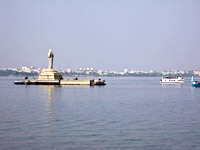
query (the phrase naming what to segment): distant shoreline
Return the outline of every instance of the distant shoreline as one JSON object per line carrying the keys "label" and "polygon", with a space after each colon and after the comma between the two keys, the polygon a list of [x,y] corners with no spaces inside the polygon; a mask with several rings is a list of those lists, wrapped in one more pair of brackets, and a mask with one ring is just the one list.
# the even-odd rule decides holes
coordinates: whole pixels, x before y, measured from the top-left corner
{"label": "distant shoreline", "polygon": [[[107,77],[154,77],[171,76],[179,76],[183,75],[185,77],[190,77],[195,76],[193,77],[198,77],[198,75],[193,73],[194,72],[188,72],[181,74],[183,73],[173,73],[169,72],[168,74],[163,74],[159,72],[147,73],[143,72],[133,73],[127,73],[121,74],[109,73],[100,74],[93,72],[92,72],[88,74],[86,72],[82,73],[73,72],[69,73],[65,72],[59,72],[65,77],[96,77],[100,78]],[[23,72],[8,70],[4,71],[0,71],[0,76],[11,77],[36,77],[40,74],[37,72]]]}
{"label": "distant shoreline", "polygon": [[[154,76],[148,75],[130,75],[126,76],[120,75],[122,76],[115,75],[109,76],[111,75],[105,75],[101,76],[95,75],[64,75],[62,76],[66,78],[67,77],[94,77],[98,78],[109,77],[118,77],[122,78],[129,77],[162,77],[163,75]],[[0,75],[0,77],[27,77],[25,76],[29,77],[33,77],[37,78],[39,74],[37,75],[27,74],[23,74],[25,75]],[[182,75],[185,77],[190,77],[195,76],[193,77],[198,77],[200,76],[188,75]],[[167,76],[178,76],[176,75],[164,75]]]}

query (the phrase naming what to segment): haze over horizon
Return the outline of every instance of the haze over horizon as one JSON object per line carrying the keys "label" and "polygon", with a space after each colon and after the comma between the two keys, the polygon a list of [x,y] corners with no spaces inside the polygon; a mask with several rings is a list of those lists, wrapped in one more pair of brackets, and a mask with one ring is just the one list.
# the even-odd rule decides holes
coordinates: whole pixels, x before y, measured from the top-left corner
{"label": "haze over horizon", "polygon": [[50,48],[54,50],[54,68],[58,69],[63,68],[71,68],[73,69],[91,67],[98,69],[109,70],[121,70],[125,68],[137,70],[171,70],[175,69],[184,70],[191,70],[200,69],[200,64],[199,60],[200,54],[200,1],[196,0],[171,0],[167,1],[151,0],[121,0],[97,1],[89,0],[83,1],[79,0],[75,1],[63,0],[32,0],[28,1],[24,0],[11,0],[13,1],[0,0],[0,67],[10,67],[33,66],[43,68],[47,68],[48,64],[48,60],[47,54]]}

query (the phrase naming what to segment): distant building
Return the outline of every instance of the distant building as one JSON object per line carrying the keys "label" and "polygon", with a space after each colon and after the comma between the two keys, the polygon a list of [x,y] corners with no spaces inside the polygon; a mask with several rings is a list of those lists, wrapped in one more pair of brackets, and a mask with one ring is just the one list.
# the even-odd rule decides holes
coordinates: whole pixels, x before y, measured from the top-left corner
{"label": "distant building", "polygon": [[68,73],[72,73],[72,69],[69,68],[65,71]]}
{"label": "distant building", "polygon": [[20,67],[22,68],[22,72],[28,73],[32,73],[30,72],[35,73],[40,73],[41,71],[41,69],[39,68],[30,67],[24,66],[25,67]]}
{"label": "distant building", "polygon": [[155,73],[153,72],[155,71],[151,70],[147,73]]}
{"label": "distant building", "polygon": [[22,72],[30,73],[31,72],[31,68],[29,67],[25,67],[27,66],[23,67],[22,68]]}
{"label": "distant building", "polygon": [[128,69],[124,69],[123,73],[125,74],[128,73]]}
{"label": "distant building", "polygon": [[79,70],[77,70],[77,73],[83,73],[84,71],[84,69],[83,68],[79,68]]}
{"label": "distant building", "polygon": [[200,71],[193,71],[193,74],[197,76],[200,76]]}
{"label": "distant building", "polygon": [[11,68],[12,71],[14,71],[18,72],[19,71],[18,68]]}
{"label": "distant building", "polygon": [[98,70],[97,73],[99,75],[103,75],[103,71],[102,70]]}
{"label": "distant building", "polygon": [[90,71],[86,71],[86,75],[89,75],[90,73]]}
{"label": "distant building", "polygon": [[134,70],[130,70],[129,73],[132,74],[136,73],[138,72]]}
{"label": "distant building", "polygon": [[166,75],[170,73],[171,72],[165,71],[161,72],[162,75]]}

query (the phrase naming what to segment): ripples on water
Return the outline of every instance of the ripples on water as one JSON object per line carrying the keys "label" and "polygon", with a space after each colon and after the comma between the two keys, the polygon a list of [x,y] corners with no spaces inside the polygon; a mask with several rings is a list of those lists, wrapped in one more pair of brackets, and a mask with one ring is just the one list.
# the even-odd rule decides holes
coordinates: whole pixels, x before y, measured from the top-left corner
{"label": "ripples on water", "polygon": [[74,150],[85,149],[110,150],[141,149],[164,150],[175,149],[186,150],[190,149],[195,150],[200,148],[200,88],[191,88],[190,79],[186,79],[185,85],[161,85],[158,78],[106,78],[107,85],[103,87],[75,86],[35,86],[13,85],[14,78],[10,78],[0,77],[0,149],[5,150],[15,149],[16,150],[39,149]]}

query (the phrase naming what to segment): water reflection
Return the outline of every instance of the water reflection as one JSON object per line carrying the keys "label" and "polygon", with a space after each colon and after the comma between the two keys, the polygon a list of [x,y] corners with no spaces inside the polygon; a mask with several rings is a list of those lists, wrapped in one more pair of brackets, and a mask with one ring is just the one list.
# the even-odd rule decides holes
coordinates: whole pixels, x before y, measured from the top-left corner
{"label": "water reflection", "polygon": [[182,84],[172,84],[168,83],[170,84],[164,83],[166,84],[161,84],[162,86],[162,88],[180,88],[184,85]]}
{"label": "water reflection", "polygon": [[52,112],[53,114],[53,109],[54,97],[54,93],[56,88],[60,88],[59,87],[58,85],[39,85],[39,87],[41,90],[43,94],[46,104],[47,111],[51,114]]}
{"label": "water reflection", "polygon": [[194,97],[199,93],[200,89],[200,88],[196,88],[191,86],[191,94],[192,98],[196,98]]}

